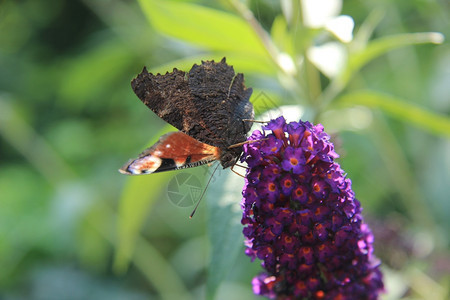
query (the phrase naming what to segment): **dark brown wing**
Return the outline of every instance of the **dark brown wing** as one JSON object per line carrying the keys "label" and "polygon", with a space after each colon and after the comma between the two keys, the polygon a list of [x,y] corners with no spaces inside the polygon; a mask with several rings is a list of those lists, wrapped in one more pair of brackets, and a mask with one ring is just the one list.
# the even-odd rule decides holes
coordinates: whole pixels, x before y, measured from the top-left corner
{"label": "dark brown wing", "polygon": [[132,88],[141,101],[164,120],[181,131],[204,143],[225,149],[230,145],[244,141],[251,126],[250,122],[243,122],[242,119],[253,119],[253,107],[249,101],[253,89],[244,87],[244,79],[242,74],[235,74],[233,67],[227,65],[224,57],[221,62],[207,61],[199,65],[194,65],[188,73],[175,69],[170,73],[153,75],[145,69],[132,81]]}

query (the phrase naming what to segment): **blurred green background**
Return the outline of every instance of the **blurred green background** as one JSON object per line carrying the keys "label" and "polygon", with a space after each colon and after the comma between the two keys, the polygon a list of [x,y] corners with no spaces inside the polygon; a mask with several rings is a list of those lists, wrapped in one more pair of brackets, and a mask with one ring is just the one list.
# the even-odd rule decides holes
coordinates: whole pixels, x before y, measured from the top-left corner
{"label": "blurred green background", "polygon": [[[303,112],[302,119],[323,123],[336,145],[342,166],[352,180],[354,189],[364,208],[364,214],[375,235],[376,255],[382,260],[387,292],[383,299],[450,299],[450,44],[443,40],[450,35],[450,3],[445,0],[374,0],[324,1],[318,9],[309,11],[297,1],[262,1],[45,0],[0,1],[0,299],[253,299],[250,281],[260,270],[259,263],[252,263],[243,253],[239,207],[242,179],[227,170],[217,172],[197,213],[191,221],[188,217],[193,208],[174,205],[168,198],[167,185],[177,172],[129,178],[116,170],[130,158],[135,156],[169,128],[141,103],[131,90],[130,81],[145,65],[153,72],[171,71],[173,67],[186,70],[202,60],[220,60],[224,55],[236,71],[245,74],[246,85],[254,88],[252,99],[257,113],[282,105],[295,105]],[[199,179],[202,191],[212,171],[204,167],[181,172]],[[328,12],[324,22],[314,26],[308,18],[317,21]],[[344,22],[331,22],[339,15],[348,15]],[[351,31],[354,20],[353,38],[348,36]],[[338,31],[340,23],[346,36]]]}

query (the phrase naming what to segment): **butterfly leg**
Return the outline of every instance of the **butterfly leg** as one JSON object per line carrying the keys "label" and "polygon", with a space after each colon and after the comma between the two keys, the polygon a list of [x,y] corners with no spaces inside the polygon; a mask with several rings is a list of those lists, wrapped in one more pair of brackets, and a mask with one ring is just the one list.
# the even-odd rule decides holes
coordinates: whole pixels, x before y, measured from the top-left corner
{"label": "butterfly leg", "polygon": [[[245,176],[241,174],[234,170],[234,166],[238,165],[236,164],[232,166],[231,166],[230,170],[234,173],[243,178],[245,178]],[[242,165],[241,167],[243,167]]]}

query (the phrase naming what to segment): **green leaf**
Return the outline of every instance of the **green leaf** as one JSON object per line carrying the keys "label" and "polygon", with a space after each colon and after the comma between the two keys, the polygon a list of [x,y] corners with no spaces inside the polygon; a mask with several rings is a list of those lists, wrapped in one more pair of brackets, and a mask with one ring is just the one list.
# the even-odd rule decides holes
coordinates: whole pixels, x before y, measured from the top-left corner
{"label": "green leaf", "polygon": [[251,28],[244,20],[232,14],[198,5],[192,3],[169,1],[143,0],[139,0],[140,5],[148,19],[155,28],[162,33],[211,50],[243,52],[249,54],[263,57],[267,57],[268,55],[263,45]]}
{"label": "green leaf", "polygon": [[380,23],[385,15],[385,9],[377,8],[370,12],[370,13],[366,18],[363,23],[355,34],[352,44],[353,47],[365,47],[369,41],[371,36],[372,36],[375,29]]}
{"label": "green leaf", "polygon": [[373,91],[357,91],[345,95],[337,99],[336,103],[339,105],[351,106],[356,105],[361,105],[373,108],[377,108],[396,119],[410,123],[429,132],[437,135],[450,136],[450,118],[440,114],[432,112],[409,103],[403,100],[390,95],[385,94]]}
{"label": "green leaf", "polygon": [[[158,198],[161,189],[166,186],[166,182],[170,179],[173,174],[166,172],[139,176],[130,176],[127,180],[121,196],[118,214],[118,241],[117,250],[114,263],[114,270],[118,273],[123,273],[126,269],[133,254],[137,237],[139,236],[139,232],[146,217],[152,206]],[[166,128],[156,135],[151,144],[157,141],[157,138],[163,134],[168,132],[171,127],[167,126]]]}
{"label": "green leaf", "polygon": [[223,170],[219,165],[217,171],[213,176],[213,181],[208,188],[208,214],[209,218],[208,223],[208,233],[211,244],[211,261],[209,267],[206,290],[207,290],[207,299],[212,299],[222,281],[227,275],[233,266],[240,251],[243,251],[243,238],[242,231],[243,227],[240,222],[241,215],[240,204],[242,197],[242,188],[244,184],[244,180],[239,176],[228,170]]}
{"label": "green leaf", "polygon": [[439,44],[443,42],[443,35],[435,32],[427,32],[423,33],[417,33],[399,34],[380,38],[369,43],[363,50],[352,53],[349,56],[349,61],[347,66],[341,75],[340,78],[344,85],[348,82],[353,75],[369,62],[378,57],[390,51],[398,48],[416,44],[423,44],[430,43]]}
{"label": "green leaf", "polygon": [[272,25],[271,32],[271,36],[275,44],[279,47],[281,51],[285,52],[292,56],[294,56],[293,40],[288,31],[288,26],[285,19],[283,15],[278,15],[274,20]]}
{"label": "green leaf", "polygon": [[173,267],[160,252],[143,238],[138,238],[137,242],[136,253],[134,256],[134,261],[137,269],[141,271],[159,294],[158,299],[167,300],[175,299],[184,300],[191,300],[192,298],[185,286],[182,279],[178,275]]}

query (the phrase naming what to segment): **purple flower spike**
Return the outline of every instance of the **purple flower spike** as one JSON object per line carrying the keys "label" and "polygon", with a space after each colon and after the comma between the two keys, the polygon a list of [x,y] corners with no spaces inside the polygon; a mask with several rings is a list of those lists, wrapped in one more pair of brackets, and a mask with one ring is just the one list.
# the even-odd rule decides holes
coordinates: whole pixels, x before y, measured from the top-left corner
{"label": "purple flower spike", "polygon": [[258,258],[266,272],[255,277],[252,282],[254,293],[273,299],[376,299],[383,290],[382,274],[379,269],[379,263],[373,254],[373,236],[369,228],[363,221],[361,214],[362,209],[351,188],[351,182],[334,159],[338,157],[328,136],[323,130],[323,126],[301,121],[286,124],[285,118],[281,117],[271,121],[263,128],[266,132],[255,131],[249,140],[257,141],[244,146],[244,151],[241,161],[246,161],[249,167],[243,192],[242,206],[246,253],[253,260]]}

